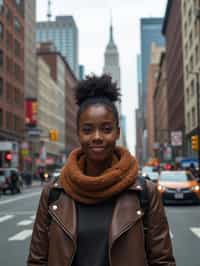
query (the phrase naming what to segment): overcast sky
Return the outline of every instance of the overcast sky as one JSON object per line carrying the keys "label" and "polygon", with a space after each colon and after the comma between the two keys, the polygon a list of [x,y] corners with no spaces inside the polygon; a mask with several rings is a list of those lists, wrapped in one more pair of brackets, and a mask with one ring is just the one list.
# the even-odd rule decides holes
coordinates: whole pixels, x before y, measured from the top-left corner
{"label": "overcast sky", "polygon": [[[164,17],[167,0],[100,0],[72,0],[68,1],[64,0],[52,0],[52,14],[53,18],[57,15],[70,15],[74,16],[79,32],[79,64],[83,64],[85,66],[86,74],[92,73],[101,74],[102,72],[104,61],[104,52],[109,39],[110,11],[112,9],[112,16],[114,36],[114,40],[118,48],[120,62],[121,74],[122,104],[122,113],[126,115],[127,119],[127,138],[129,149],[133,154],[135,150],[135,110],[138,104],[136,55],[140,52],[140,18],[145,17]],[[48,0],[37,0],[37,20],[46,20],[47,8]]]}

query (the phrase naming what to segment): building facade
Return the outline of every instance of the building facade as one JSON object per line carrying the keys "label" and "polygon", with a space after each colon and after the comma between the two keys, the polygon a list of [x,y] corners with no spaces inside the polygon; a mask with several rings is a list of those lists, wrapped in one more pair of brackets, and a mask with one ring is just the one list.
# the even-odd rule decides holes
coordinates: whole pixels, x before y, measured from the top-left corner
{"label": "building facade", "polygon": [[151,46],[152,42],[154,42],[159,46],[163,47],[165,42],[161,32],[163,20],[163,18],[142,18],[140,21],[140,25],[141,45],[141,75],[142,79],[141,86],[139,89],[142,91],[138,93],[139,95],[139,109],[141,113],[142,117],[142,120],[140,124],[141,124],[143,128],[142,131],[142,141],[141,139],[142,146],[138,148],[140,149],[138,150],[142,150],[142,161],[145,162],[148,160],[147,144],[148,142],[148,132],[146,128],[146,124],[147,96],[147,89],[148,67],[150,63]]}
{"label": "building facade", "polygon": [[39,46],[38,53],[49,66],[51,75],[53,79],[57,84],[59,88],[59,99],[56,100],[57,108],[58,120],[60,121],[60,125],[58,129],[59,133],[59,140],[62,146],[60,146],[60,152],[66,155],[68,155],[70,151],[79,145],[77,136],[76,125],[76,114],[77,108],[75,104],[74,98],[74,94],[73,87],[77,84],[77,80],[71,69],[65,59],[56,49],[51,43],[41,43]]}
{"label": "building facade", "polygon": [[188,156],[197,156],[197,153],[192,151],[191,144],[191,139],[192,135],[196,135],[198,130],[198,124],[199,126],[197,111],[197,82],[200,82],[199,74],[194,73],[200,73],[200,2],[191,0],[187,1],[181,1],[182,20],[182,24],[183,58],[184,80],[184,93],[185,115],[185,122],[186,144],[186,148]]}
{"label": "building facade", "polygon": [[25,6],[25,72],[24,70],[25,77],[25,83],[24,87],[25,93],[25,98],[36,98],[37,94],[37,71],[36,44],[36,1],[34,0],[26,0],[25,2],[24,0]]}
{"label": "building facade", "polygon": [[[37,63],[38,69],[38,82],[37,80],[38,88],[37,102],[38,108],[38,114],[37,121],[38,127],[41,131],[41,135],[40,140],[37,144],[37,154],[35,154],[35,161],[37,166],[47,166],[49,162],[54,165],[59,159],[60,151],[64,149],[64,142],[61,131],[64,132],[64,124],[63,117],[61,117],[60,111],[58,105],[60,99],[64,97],[64,93],[59,87],[59,86],[53,78],[52,79],[51,70],[49,66],[42,58],[42,56],[38,55]],[[59,132],[59,142],[51,142],[48,137],[50,130],[56,128]]]}
{"label": "building facade", "polygon": [[160,161],[165,161],[172,158],[167,158],[166,153],[166,152],[170,152],[168,148],[170,143],[170,133],[168,129],[169,127],[169,120],[168,116],[169,108],[168,101],[165,99],[168,99],[168,92],[166,74],[166,53],[163,51],[160,55],[157,72],[156,79],[156,85],[154,89],[153,97],[154,115],[154,144],[155,142],[154,150],[154,155],[160,159]]}
{"label": "building facade", "polygon": [[155,133],[154,116],[157,114],[154,114],[154,107],[155,109],[154,100],[154,94],[157,82],[157,79],[159,67],[159,63],[161,54],[164,50],[164,48],[158,46],[154,43],[152,43],[151,52],[151,57],[149,66],[148,70],[147,91],[147,106],[146,125],[148,134],[147,145],[147,153],[148,158],[153,158],[155,155],[155,149],[156,145],[155,140]]}
{"label": "building facade", "polygon": [[[182,35],[182,27],[181,4],[182,0],[168,0],[162,31],[165,36],[166,40],[166,71],[167,77],[168,99],[168,104],[170,107],[168,111],[169,131],[170,135],[174,132],[180,131],[184,135],[185,128],[184,113],[184,85],[183,62]],[[182,146],[173,147],[174,153],[174,159],[175,159],[184,155],[184,144],[182,140]]]}
{"label": "building facade", "polygon": [[71,16],[57,16],[55,21],[50,21],[38,22],[37,25],[37,31],[36,36],[37,42],[41,43],[42,42],[53,42],[56,48],[58,52],[59,51],[66,60],[77,78],[79,77],[78,60],[78,29],[75,22],[74,18]]}
{"label": "building facade", "polygon": [[19,166],[19,153],[18,155],[19,146],[24,136],[24,124],[25,120],[24,111],[24,22],[25,10],[24,1],[15,1],[5,0],[0,2],[0,139],[1,143],[0,156],[0,167],[5,166],[3,145],[2,142],[12,142],[17,149],[13,150],[15,156],[13,157],[12,166]]}

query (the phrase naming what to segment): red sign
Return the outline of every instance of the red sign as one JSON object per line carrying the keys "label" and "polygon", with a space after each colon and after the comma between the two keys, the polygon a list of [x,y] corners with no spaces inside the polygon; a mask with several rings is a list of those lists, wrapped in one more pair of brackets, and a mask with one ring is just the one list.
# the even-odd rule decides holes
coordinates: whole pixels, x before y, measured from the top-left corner
{"label": "red sign", "polygon": [[25,105],[26,115],[26,120],[25,122],[27,126],[36,126],[37,124],[37,100],[35,99],[26,99]]}

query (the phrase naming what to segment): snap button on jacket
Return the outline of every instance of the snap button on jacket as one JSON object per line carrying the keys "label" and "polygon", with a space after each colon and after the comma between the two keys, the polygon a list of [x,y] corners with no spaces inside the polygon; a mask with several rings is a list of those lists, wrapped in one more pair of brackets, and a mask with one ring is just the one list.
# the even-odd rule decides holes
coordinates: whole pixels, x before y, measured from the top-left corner
{"label": "snap button on jacket", "polygon": [[[143,213],[138,198],[138,190],[142,189],[136,181],[134,185],[119,195],[117,199],[112,218],[109,234],[109,266],[176,266],[173,255],[171,241],[169,233],[169,228],[161,198],[155,185],[147,181],[149,196],[148,227],[146,238],[144,237],[143,222]],[[61,184],[58,184],[57,188],[62,190],[59,199],[48,206],[48,200],[49,190],[53,187],[52,183],[43,189],[40,200],[34,225],[27,266],[34,266],[38,265],[45,266],[71,266],[76,251],[77,235],[77,227],[75,203],[63,190]]]}

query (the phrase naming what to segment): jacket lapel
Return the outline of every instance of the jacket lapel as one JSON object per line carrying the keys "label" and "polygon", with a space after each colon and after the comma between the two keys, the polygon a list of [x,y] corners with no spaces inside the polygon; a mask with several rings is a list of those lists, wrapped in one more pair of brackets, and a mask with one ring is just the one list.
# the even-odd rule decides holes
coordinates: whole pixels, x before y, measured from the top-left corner
{"label": "jacket lapel", "polygon": [[118,238],[131,227],[143,216],[143,212],[140,206],[140,203],[138,198],[138,194],[141,189],[142,189],[139,183],[136,181],[134,185],[132,186],[118,197],[114,210],[111,225],[109,235],[109,243],[110,249],[117,238]]}
{"label": "jacket lapel", "polygon": [[64,193],[61,192],[60,197],[54,202],[49,206],[50,212],[50,213],[63,228],[67,234],[71,237],[75,244],[77,237],[77,225],[76,210],[75,203],[69,196]]}

